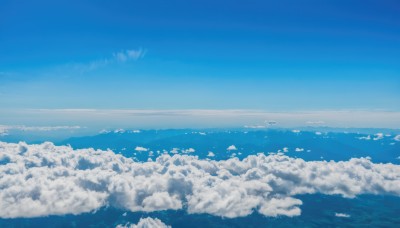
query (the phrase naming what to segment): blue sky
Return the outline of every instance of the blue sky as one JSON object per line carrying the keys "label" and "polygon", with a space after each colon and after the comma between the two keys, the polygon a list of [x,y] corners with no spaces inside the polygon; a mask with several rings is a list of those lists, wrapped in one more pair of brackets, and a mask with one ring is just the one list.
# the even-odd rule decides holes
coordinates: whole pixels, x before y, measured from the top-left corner
{"label": "blue sky", "polygon": [[400,4],[396,1],[283,1],[56,1],[0,1],[0,103],[4,122],[30,124],[29,116],[17,118],[8,110],[41,109],[149,109],[153,110],[178,109],[247,109],[274,112],[285,112],[335,110],[400,111]]}

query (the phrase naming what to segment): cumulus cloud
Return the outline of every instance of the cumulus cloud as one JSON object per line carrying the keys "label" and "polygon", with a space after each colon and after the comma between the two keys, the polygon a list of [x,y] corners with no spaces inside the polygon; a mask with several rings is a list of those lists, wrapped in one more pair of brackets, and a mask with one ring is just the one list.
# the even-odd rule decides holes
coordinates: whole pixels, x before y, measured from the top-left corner
{"label": "cumulus cloud", "polygon": [[348,218],[350,217],[350,215],[343,213],[335,213],[336,218],[337,217]]}
{"label": "cumulus cloud", "polygon": [[135,149],[135,151],[141,152],[145,152],[149,150],[148,149],[140,146],[137,146]]}
{"label": "cumulus cloud", "polygon": [[51,143],[46,143],[35,145],[7,143],[0,142],[0,218],[32,217],[52,215],[75,214],[93,211],[106,206],[121,208],[132,212],[139,211],[150,212],[171,209],[175,210],[182,209],[190,213],[202,213],[231,218],[249,215],[254,212],[267,216],[296,216],[300,214],[302,201],[295,196],[302,194],[337,194],[346,197],[354,197],[360,194],[388,194],[400,196],[400,166],[393,164],[376,164],[367,158],[356,158],[341,162],[309,161],[277,154],[266,155],[262,154],[248,156],[242,160],[235,158],[218,161],[200,159],[196,156],[180,155],[162,155],[154,161],[138,162],[109,151],[89,149],[79,149],[75,150],[68,146],[56,146]]}
{"label": "cumulus cloud", "polygon": [[215,155],[213,152],[209,151],[207,155],[209,157],[214,157]]}
{"label": "cumulus cloud", "polygon": [[116,228],[169,228],[172,226],[168,226],[160,220],[161,219],[148,217],[146,218],[141,218],[137,224],[130,224],[130,223],[123,225],[117,225]]}
{"label": "cumulus cloud", "polygon": [[304,150],[304,148],[295,148],[295,151],[298,152],[303,152]]}
{"label": "cumulus cloud", "polygon": [[236,146],[234,145],[232,145],[227,148],[228,151],[237,150]]}
{"label": "cumulus cloud", "polygon": [[194,153],[195,151],[195,149],[191,148],[187,148],[189,149],[184,149],[183,148],[182,153]]}

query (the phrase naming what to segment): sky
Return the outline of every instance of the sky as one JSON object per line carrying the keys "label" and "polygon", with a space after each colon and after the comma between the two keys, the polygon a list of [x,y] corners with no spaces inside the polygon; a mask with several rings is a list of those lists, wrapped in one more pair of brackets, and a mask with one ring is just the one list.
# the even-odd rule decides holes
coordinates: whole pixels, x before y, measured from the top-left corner
{"label": "sky", "polygon": [[[278,118],[270,115],[255,118],[248,112],[289,113],[295,116],[299,113],[324,113],[329,116],[342,111],[350,114],[340,120],[322,115],[314,118],[304,118],[292,125],[299,125],[308,121],[324,121],[337,126],[351,126],[352,120],[363,119],[352,125],[371,127],[400,127],[400,13],[400,2],[393,0],[371,1],[367,0],[303,1],[288,0],[278,1],[152,1],[20,1],[0,0],[0,124],[84,124],[88,121],[100,125],[118,118],[128,122],[134,119],[126,117],[139,110],[150,110],[148,117],[167,109],[167,116],[177,112],[172,110],[211,110],[218,113],[222,110],[240,110],[241,124],[259,124],[263,119]],[[144,118],[140,123],[172,127],[178,125],[169,124],[169,118]],[[94,120],[87,110],[98,110],[108,114]],[[114,113],[130,109],[124,119]],[[70,117],[70,111],[85,113],[79,117]],[[184,123],[202,123],[197,116]],[[235,119],[230,119],[225,125],[234,125]],[[208,122],[210,126],[226,118]],[[179,122],[181,114],[173,120]]]}

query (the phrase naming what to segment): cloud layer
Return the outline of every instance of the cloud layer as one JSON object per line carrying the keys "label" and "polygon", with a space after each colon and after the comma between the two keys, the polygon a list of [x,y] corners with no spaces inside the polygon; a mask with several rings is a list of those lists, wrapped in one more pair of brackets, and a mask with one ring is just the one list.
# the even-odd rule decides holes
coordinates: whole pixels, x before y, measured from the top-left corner
{"label": "cloud layer", "polygon": [[240,109],[234,110],[224,109],[206,110],[208,109],[164,110],[116,109],[11,109],[0,112],[0,118],[8,119],[10,121],[20,121],[21,116],[27,118],[32,122],[51,121],[51,124],[57,125],[59,123],[75,123],[79,125],[89,126],[98,126],[99,123],[109,123],[115,127],[156,128],[206,128],[247,126],[256,129],[258,125],[248,126],[251,123],[255,123],[264,122],[265,120],[274,119],[274,121],[266,121],[264,125],[259,126],[270,126],[287,127],[302,126],[310,119],[320,119],[326,122],[326,126],[335,127],[356,127],[365,128],[369,127],[390,128],[400,128],[400,112],[370,111],[318,111],[298,112],[294,111],[290,112],[270,112],[259,110],[250,110]]}
{"label": "cloud layer", "polygon": [[388,194],[400,196],[400,166],[392,164],[374,164],[368,159],[362,158],[339,162],[314,161],[310,162],[281,155],[252,155],[242,160],[235,158],[220,161],[202,160],[194,156],[180,155],[164,155],[153,161],[139,163],[112,152],[89,149],[75,150],[67,146],[54,146],[51,142],[37,145],[17,144],[0,142],[0,218],[33,217],[50,215],[75,214],[92,211],[105,206],[111,206],[128,210],[149,212],[171,209],[175,210],[184,209],[191,213],[204,213],[231,218],[249,215],[255,211],[266,216],[300,216],[302,201],[295,197],[300,194],[338,194],[344,197],[354,197],[360,194]]}

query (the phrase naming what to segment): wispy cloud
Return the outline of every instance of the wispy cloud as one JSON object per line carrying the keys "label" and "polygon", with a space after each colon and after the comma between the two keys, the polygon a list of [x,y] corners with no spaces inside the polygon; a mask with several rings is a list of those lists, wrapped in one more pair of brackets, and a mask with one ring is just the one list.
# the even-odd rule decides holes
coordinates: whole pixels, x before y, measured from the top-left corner
{"label": "wispy cloud", "polygon": [[50,131],[69,130],[74,130],[81,129],[84,127],[78,126],[34,126],[16,125],[0,125],[0,136],[4,136],[9,134],[9,131],[15,130],[20,131]]}
{"label": "wispy cloud", "polygon": [[100,68],[105,67],[111,64],[120,63],[125,63],[131,61],[136,61],[144,57],[147,51],[142,48],[138,48],[140,49],[128,49],[113,53],[109,58],[98,59],[85,63],[80,63],[68,64],[75,70],[77,70],[82,73],[92,71]]}
{"label": "wispy cloud", "polygon": [[125,62],[131,60],[137,60],[144,57],[146,51],[140,48],[141,49],[135,50],[134,49],[128,50],[124,50],[113,54],[113,59],[119,62]]}

